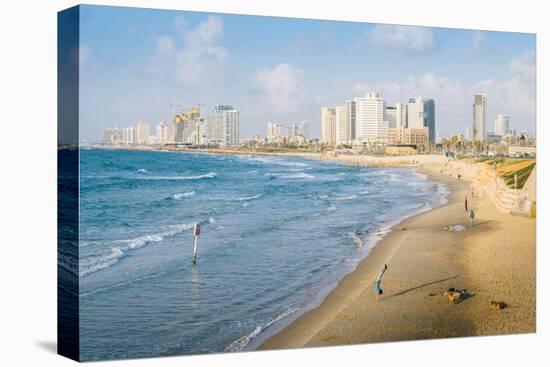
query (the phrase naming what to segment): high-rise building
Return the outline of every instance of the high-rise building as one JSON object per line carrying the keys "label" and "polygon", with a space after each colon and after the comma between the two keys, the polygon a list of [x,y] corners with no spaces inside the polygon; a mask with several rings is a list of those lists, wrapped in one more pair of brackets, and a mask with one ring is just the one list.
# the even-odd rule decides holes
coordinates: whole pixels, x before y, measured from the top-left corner
{"label": "high-rise building", "polygon": [[295,138],[298,134],[298,129],[297,125],[293,124],[292,124],[288,127],[287,132],[288,132],[287,135],[289,138]]}
{"label": "high-rise building", "polygon": [[321,142],[332,145],[336,144],[336,109],[329,107],[321,107]]}
{"label": "high-rise building", "polygon": [[232,108],[223,112],[224,120],[224,135],[225,139],[224,141],[224,145],[229,146],[238,146],[240,143],[240,112],[237,110]]}
{"label": "high-rise building", "polygon": [[282,138],[282,132],[283,128],[282,124],[273,122],[269,122],[268,124],[267,122],[267,135],[268,142],[272,143],[276,142]]}
{"label": "high-rise building", "polygon": [[165,144],[169,142],[169,127],[167,123],[163,120],[157,125],[156,130],[157,143],[160,144]]}
{"label": "high-rise building", "polygon": [[398,128],[401,127],[408,127],[407,124],[407,105],[402,103],[397,103],[395,104],[396,114],[396,126],[394,126]]}
{"label": "high-rise building", "polygon": [[309,123],[306,121],[302,121],[300,124],[300,133],[303,137],[306,142],[309,138]]}
{"label": "high-rise building", "polygon": [[365,97],[361,97],[355,98],[356,106],[356,139],[366,142],[386,142],[388,125],[384,120],[384,102],[377,92],[371,92]]}
{"label": "high-rise building", "polygon": [[206,134],[208,143],[217,144],[222,144],[224,140],[224,132],[223,115],[215,111],[212,111],[207,115],[206,120]]}
{"label": "high-rise building", "polygon": [[347,106],[341,106],[335,108],[335,118],[336,116],[335,125],[335,142],[338,146],[338,144],[345,144],[351,141],[351,126],[349,118],[347,111]]}
{"label": "high-rise building", "polygon": [[102,140],[103,144],[113,145],[116,144],[120,144],[124,142],[123,137],[123,129],[120,129],[116,127],[114,128],[108,128],[103,130],[102,133]]}
{"label": "high-rise building", "polygon": [[397,124],[397,110],[395,106],[385,106],[384,111],[384,121],[388,124],[388,128],[396,128]]}
{"label": "high-rise building", "polygon": [[424,99],[420,97],[409,99],[407,106],[407,128],[420,129],[426,127],[428,128],[429,140],[431,143],[435,143],[435,104],[433,99]]}
{"label": "high-rise building", "polygon": [[129,126],[129,127],[124,128],[123,133],[124,134],[123,138],[124,144],[130,145],[136,143],[136,130],[133,126]]}
{"label": "high-rise building", "polygon": [[139,144],[147,144],[150,134],[150,126],[147,122],[143,121],[141,121],[137,124],[136,133],[136,143]]}
{"label": "high-rise building", "polygon": [[502,137],[509,135],[509,116],[507,115],[499,114],[496,119],[495,122],[495,129],[494,133],[501,136]]}
{"label": "high-rise building", "polygon": [[355,100],[347,100],[346,103],[346,109],[349,129],[350,131],[349,132],[350,140],[354,140],[356,137],[356,104]]}
{"label": "high-rise building", "polygon": [[482,93],[474,93],[473,116],[473,141],[484,141],[486,134],[486,94]]}
{"label": "high-rise building", "polygon": [[229,105],[215,105],[214,110],[207,116],[206,123],[206,134],[208,142],[213,143],[222,144],[226,146],[236,146],[240,144],[240,112]]}

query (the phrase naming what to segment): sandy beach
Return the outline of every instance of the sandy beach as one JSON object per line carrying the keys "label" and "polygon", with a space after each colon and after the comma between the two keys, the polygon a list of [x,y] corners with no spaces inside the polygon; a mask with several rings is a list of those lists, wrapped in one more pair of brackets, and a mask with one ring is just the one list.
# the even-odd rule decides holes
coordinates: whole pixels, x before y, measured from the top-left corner
{"label": "sandy beach", "polygon": [[[444,183],[450,191],[448,204],[409,218],[394,227],[388,235],[380,241],[367,258],[361,262],[355,271],[345,276],[319,307],[306,313],[281,332],[265,341],[258,349],[279,349],[436,338],[517,333],[531,333],[536,331],[536,304],[535,219],[511,215],[498,210],[490,199],[471,192],[469,180],[456,178],[458,173],[450,169],[442,174],[443,165],[439,163],[426,163],[417,169],[431,179]],[[443,293],[450,287],[466,289],[471,296],[457,305],[449,304]],[[381,301],[376,302],[373,283],[386,262],[389,268],[382,282],[384,295]],[[465,195],[476,214],[475,226],[471,227],[464,204]],[[493,310],[490,306],[491,301],[502,301],[509,305],[503,310]],[[457,224],[463,225],[466,230],[458,232],[443,229]]]}

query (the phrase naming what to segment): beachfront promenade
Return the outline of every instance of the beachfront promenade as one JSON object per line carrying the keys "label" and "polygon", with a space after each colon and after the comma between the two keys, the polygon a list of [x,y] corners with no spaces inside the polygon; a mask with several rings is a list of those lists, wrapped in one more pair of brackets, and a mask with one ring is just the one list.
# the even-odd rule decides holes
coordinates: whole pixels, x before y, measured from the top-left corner
{"label": "beachfront promenade", "polygon": [[[305,314],[280,333],[267,340],[259,349],[272,349],[364,343],[431,338],[535,332],[536,316],[535,218],[511,215],[509,210],[497,209],[500,199],[496,192],[503,189],[494,175],[490,181],[485,176],[490,177],[490,166],[431,156],[414,156],[419,172],[426,174],[430,179],[444,183],[450,191],[447,204],[404,220],[382,239],[367,258],[359,264],[356,270],[345,277],[319,307]],[[444,292],[450,287],[466,289],[470,296],[459,304],[449,304]],[[373,282],[385,263],[390,267],[383,281],[384,295],[381,301],[376,302]],[[468,222],[468,213],[464,208],[465,196],[476,215],[475,225],[471,227]],[[490,309],[491,301],[506,302],[509,306],[503,310]],[[450,225],[463,225],[466,229],[458,232],[449,230]],[[521,190],[521,194],[534,195],[534,193]],[[409,158],[399,157],[402,162],[409,162]]]}

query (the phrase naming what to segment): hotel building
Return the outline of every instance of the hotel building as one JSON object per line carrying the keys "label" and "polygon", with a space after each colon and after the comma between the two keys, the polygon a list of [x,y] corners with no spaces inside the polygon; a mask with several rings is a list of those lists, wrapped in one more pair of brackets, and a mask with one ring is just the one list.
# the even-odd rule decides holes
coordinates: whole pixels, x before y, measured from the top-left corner
{"label": "hotel building", "polygon": [[332,145],[336,144],[336,109],[329,107],[321,107],[321,142]]}
{"label": "hotel building", "polygon": [[417,129],[428,128],[429,143],[435,143],[435,104],[433,99],[423,99],[421,96],[416,98],[411,98],[407,105],[407,127],[411,129]]}
{"label": "hotel building", "polygon": [[137,124],[136,133],[136,143],[139,144],[147,144],[150,134],[150,126],[147,122],[143,121],[141,121]]}
{"label": "hotel building", "polygon": [[473,114],[473,141],[484,141],[486,134],[486,94],[481,93],[477,93],[474,95]]}
{"label": "hotel building", "polygon": [[499,114],[496,119],[495,121],[494,134],[503,137],[509,135],[509,116],[507,115]]}
{"label": "hotel building", "polygon": [[157,125],[156,130],[157,143],[160,144],[165,144],[169,142],[169,127],[167,123],[163,120]]}
{"label": "hotel building", "polygon": [[365,97],[361,97],[355,98],[356,106],[356,139],[360,140],[364,142],[383,143],[387,142],[388,124],[384,120],[384,102],[377,92],[371,92]]}
{"label": "hotel building", "polygon": [[348,118],[347,107],[345,106],[335,107],[335,118],[336,116],[335,125],[335,141],[337,145],[341,144],[345,144],[351,141],[351,126],[350,122]]}

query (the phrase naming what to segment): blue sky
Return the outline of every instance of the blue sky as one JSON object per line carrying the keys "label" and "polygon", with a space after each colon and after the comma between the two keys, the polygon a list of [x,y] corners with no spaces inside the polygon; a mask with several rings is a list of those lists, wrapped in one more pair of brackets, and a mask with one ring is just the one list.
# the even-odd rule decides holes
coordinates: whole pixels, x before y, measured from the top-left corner
{"label": "blue sky", "polygon": [[409,97],[420,96],[436,99],[436,128],[444,134],[461,133],[471,124],[473,92],[487,92],[489,132],[497,113],[509,114],[511,128],[535,132],[535,36],[530,34],[384,25],[348,22],[327,21],[98,6],[82,6],[80,16],[80,138],[97,142],[103,127],[136,125],[142,119],[156,126],[161,119],[170,119],[170,103],[190,107],[201,103],[205,113],[216,104],[231,104],[241,111],[241,138],[265,133],[266,122],[275,121],[288,125],[305,120],[310,122],[312,136],[318,136],[320,129],[320,107],[342,105],[347,100],[376,89],[388,104],[407,101]]}

